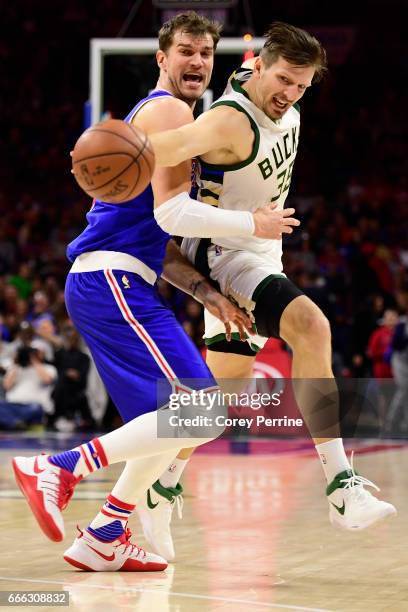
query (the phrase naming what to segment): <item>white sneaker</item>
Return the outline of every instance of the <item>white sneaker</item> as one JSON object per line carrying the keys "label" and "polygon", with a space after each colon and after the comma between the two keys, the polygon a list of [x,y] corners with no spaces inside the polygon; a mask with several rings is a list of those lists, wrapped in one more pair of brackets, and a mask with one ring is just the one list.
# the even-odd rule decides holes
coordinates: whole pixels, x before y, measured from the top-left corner
{"label": "white sneaker", "polygon": [[177,506],[178,515],[181,520],[182,516],[183,499],[181,494],[183,490],[182,486],[178,483],[175,487],[163,487],[158,480],[148,489],[146,494],[141,501],[137,503],[136,510],[139,515],[143,529],[144,536],[153,550],[158,554],[170,561],[174,559],[175,553],[173,541],[170,528],[172,513],[175,506]]}
{"label": "white sneaker", "polygon": [[331,522],[334,526],[349,530],[362,530],[387,517],[398,514],[395,508],[392,504],[379,500],[363,487],[370,486],[379,491],[381,490],[373,483],[367,479],[362,477],[355,473],[353,465],[353,454],[352,452],[351,463],[351,469],[338,474],[331,483],[327,486],[326,493],[330,508],[329,517]]}
{"label": "white sneaker", "polygon": [[62,514],[73,494],[75,485],[82,479],[76,477],[70,472],[51,463],[48,454],[30,457],[15,457],[12,463],[16,481],[27,500],[33,513],[45,535],[52,540],[58,542],[63,540],[65,534]]}
{"label": "white sneaker", "polygon": [[117,539],[112,542],[103,542],[89,533],[87,530],[82,531],[79,527],[77,527],[80,534],[69,548],[64,552],[64,559],[75,567],[87,571],[112,572],[112,571],[141,572],[161,571],[167,568],[167,564],[166,560],[157,555],[150,553],[130,542],[131,532],[129,528]]}

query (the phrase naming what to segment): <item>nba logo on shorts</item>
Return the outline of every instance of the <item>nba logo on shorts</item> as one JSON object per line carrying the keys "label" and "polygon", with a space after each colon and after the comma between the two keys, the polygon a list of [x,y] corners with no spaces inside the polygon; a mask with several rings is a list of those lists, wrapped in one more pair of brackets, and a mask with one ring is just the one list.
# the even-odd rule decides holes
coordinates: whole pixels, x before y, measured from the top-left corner
{"label": "nba logo on shorts", "polygon": [[215,245],[215,252],[216,256],[218,256],[222,255],[222,247],[217,245]]}
{"label": "nba logo on shorts", "polygon": [[121,279],[125,289],[126,289],[130,288],[130,285],[129,280],[126,275],[123,275]]}

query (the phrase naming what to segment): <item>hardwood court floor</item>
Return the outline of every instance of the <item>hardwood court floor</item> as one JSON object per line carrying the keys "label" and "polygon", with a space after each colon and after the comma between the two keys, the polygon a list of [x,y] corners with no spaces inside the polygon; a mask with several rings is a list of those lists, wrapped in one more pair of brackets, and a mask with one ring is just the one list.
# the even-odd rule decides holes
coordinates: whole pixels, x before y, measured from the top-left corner
{"label": "hardwood court floor", "polygon": [[[0,561],[0,590],[68,590],[70,594],[70,610],[103,612],[121,610],[141,612],[166,612],[288,610],[352,612],[408,611],[408,512],[408,446],[392,445],[383,449],[365,444],[364,453],[354,455],[357,469],[381,487],[381,496],[395,504],[399,511],[399,515],[371,529],[358,533],[336,531],[329,525],[323,478],[318,461],[311,452],[292,452],[286,442],[285,451],[268,454],[196,454],[186,472],[184,479],[186,495],[182,522],[174,515],[173,526],[178,560],[164,572],[144,574],[114,573],[86,573],[75,570],[63,561],[62,554],[76,533],[75,523],[85,526],[95,513],[120,472],[119,466],[94,474],[79,485],[66,513],[66,541],[60,544],[51,543],[43,536],[14,483],[9,461],[14,454],[35,454],[29,450],[0,449],[0,531],[2,550]],[[139,533],[138,518],[133,516],[130,525],[134,533]],[[142,536],[133,539],[144,545]]]}

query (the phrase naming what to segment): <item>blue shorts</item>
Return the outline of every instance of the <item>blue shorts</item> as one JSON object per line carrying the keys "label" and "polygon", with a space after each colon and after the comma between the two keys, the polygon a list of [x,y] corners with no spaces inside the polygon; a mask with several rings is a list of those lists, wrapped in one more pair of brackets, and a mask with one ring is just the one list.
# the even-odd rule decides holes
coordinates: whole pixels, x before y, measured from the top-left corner
{"label": "blue shorts", "polygon": [[[114,270],[102,270],[91,272],[68,273],[65,291],[66,306],[70,317],[91,351],[95,364],[108,392],[125,422],[166,405],[177,383],[197,390],[215,388],[217,384],[194,344],[186,334],[170,309],[163,304],[156,287],[149,284],[136,273]],[[191,379],[184,384],[183,379]]]}

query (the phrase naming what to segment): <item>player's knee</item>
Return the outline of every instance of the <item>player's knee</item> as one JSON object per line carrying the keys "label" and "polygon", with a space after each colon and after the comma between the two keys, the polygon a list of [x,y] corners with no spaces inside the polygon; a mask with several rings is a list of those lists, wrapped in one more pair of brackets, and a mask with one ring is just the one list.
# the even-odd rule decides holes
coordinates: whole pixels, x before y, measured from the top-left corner
{"label": "player's knee", "polygon": [[331,335],[330,324],[327,318],[323,315],[322,311],[314,314],[309,317],[305,331],[308,341],[318,346],[323,346],[330,345],[331,341]]}
{"label": "player's knee", "polygon": [[292,337],[294,345],[306,342],[309,344],[315,345],[319,348],[323,348],[331,344],[331,333],[329,321],[321,311],[317,309],[313,309],[301,313],[294,327]]}

